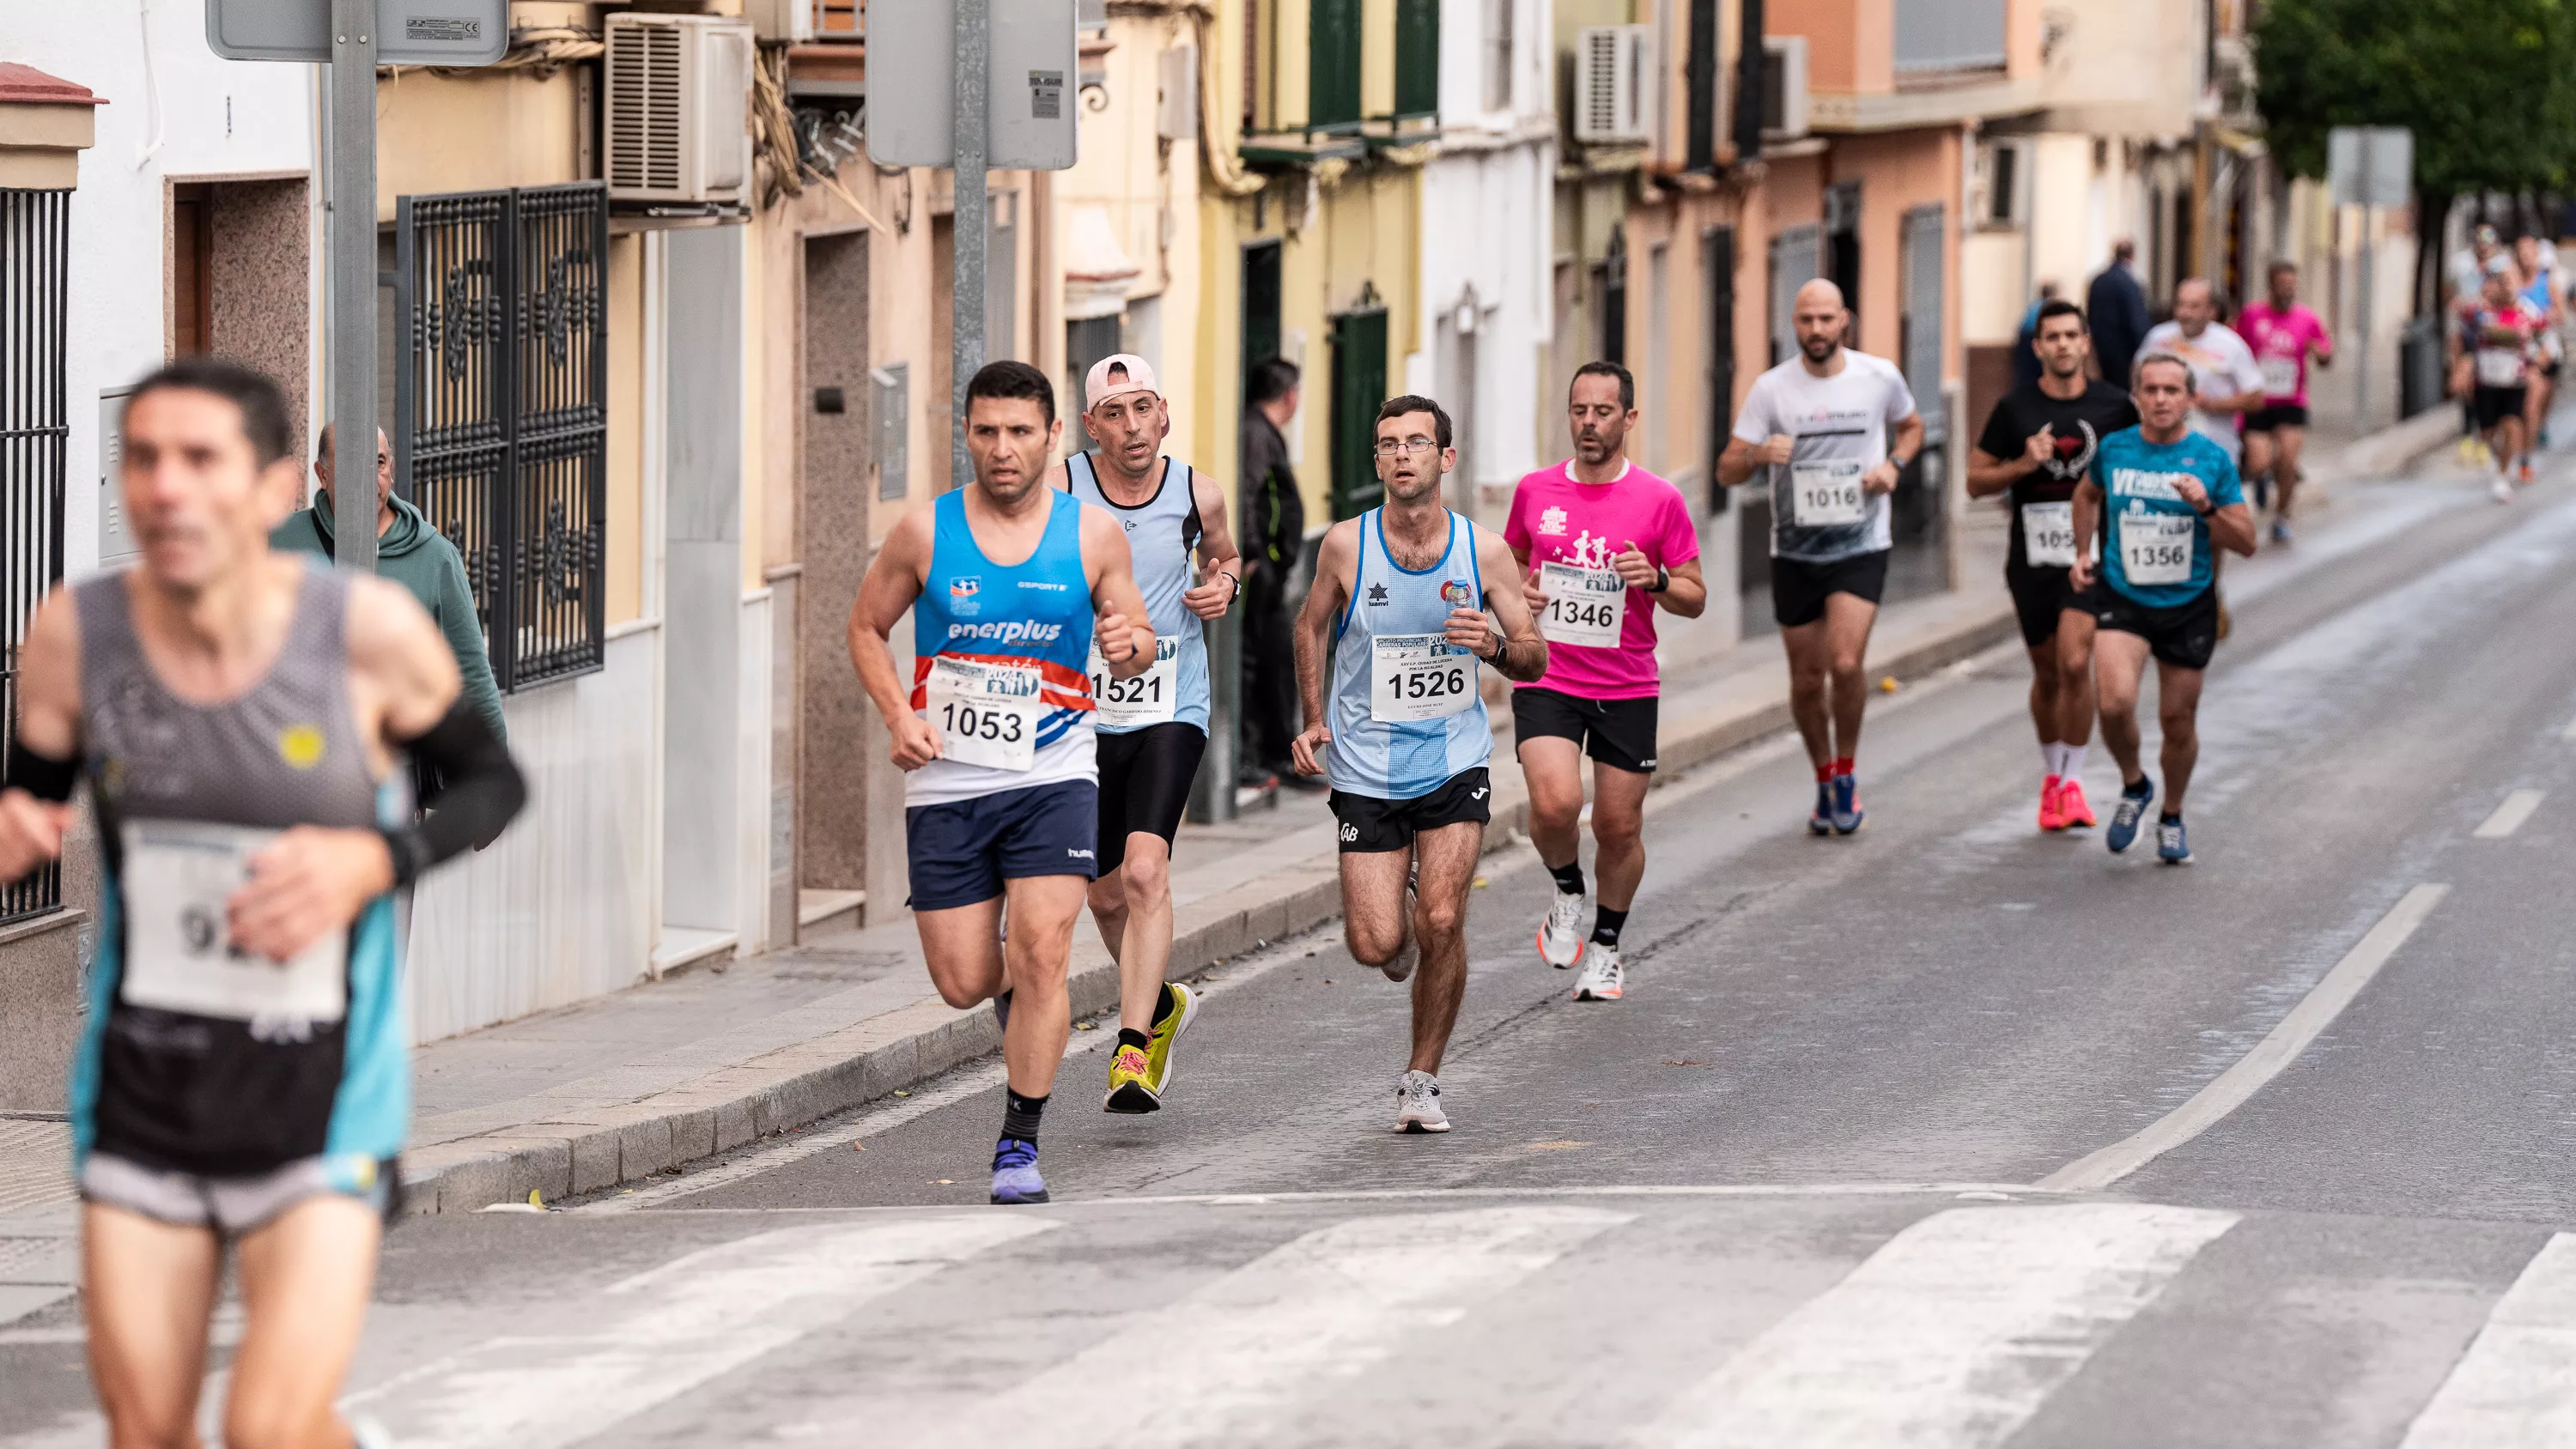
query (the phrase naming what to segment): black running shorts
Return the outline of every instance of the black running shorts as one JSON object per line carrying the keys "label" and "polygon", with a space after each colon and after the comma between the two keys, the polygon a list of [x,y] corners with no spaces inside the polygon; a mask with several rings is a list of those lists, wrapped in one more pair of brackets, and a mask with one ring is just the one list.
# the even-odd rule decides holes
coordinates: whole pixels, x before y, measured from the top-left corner
{"label": "black running shorts", "polygon": [[2094,590],[2094,612],[2100,631],[2127,633],[2147,640],[2153,658],[2167,665],[2194,670],[2204,670],[2210,662],[2218,636],[2220,607],[2215,584],[2189,603],[2168,608],[2154,608],[2138,603],[2104,583]]}
{"label": "black running shorts", "polygon": [[2308,408],[2304,405],[2283,403],[2268,405],[2245,414],[2242,428],[2245,433],[2270,432],[2282,427],[2306,428],[2309,424]]}
{"label": "black running shorts", "polygon": [[2095,612],[2091,596],[2072,587],[2070,568],[2008,564],[2004,573],[2026,647],[2037,648],[2054,638],[2060,629],[2060,613],[2070,610],[2088,614]]}
{"label": "black running shorts", "polygon": [[1328,800],[1338,823],[1340,853],[1384,853],[1409,849],[1417,832],[1468,822],[1484,824],[1490,821],[1490,789],[1488,768],[1479,767],[1454,775],[1427,794],[1407,800],[1388,800],[1333,790]]}
{"label": "black running shorts", "polygon": [[2474,389],[2472,405],[2477,428],[2482,432],[2493,429],[2508,418],[2518,419],[2523,416],[2527,399],[2526,386],[2494,387],[2479,385]]}
{"label": "black running shorts", "polygon": [[1095,733],[1099,791],[1098,872],[1102,877],[1121,868],[1129,835],[1140,831],[1161,837],[1168,846],[1177,833],[1208,738],[1198,726],[1182,722],[1167,722],[1125,732],[1100,731]]}
{"label": "black running shorts", "polygon": [[1786,629],[1816,622],[1824,616],[1828,594],[1846,593],[1876,605],[1883,593],[1891,550],[1883,549],[1828,562],[1818,563],[1776,556],[1771,559],[1771,589],[1777,622]]}
{"label": "black running shorts", "polygon": [[1594,762],[1632,773],[1651,774],[1656,768],[1658,699],[1653,696],[1597,701],[1534,685],[1514,689],[1512,705],[1516,744],[1539,736],[1573,740]]}

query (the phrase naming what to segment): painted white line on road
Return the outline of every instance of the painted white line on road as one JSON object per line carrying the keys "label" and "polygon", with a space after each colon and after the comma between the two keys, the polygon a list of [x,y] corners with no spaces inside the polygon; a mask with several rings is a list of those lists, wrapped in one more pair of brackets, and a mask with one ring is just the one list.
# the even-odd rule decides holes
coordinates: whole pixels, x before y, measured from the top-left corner
{"label": "painted white line on road", "polygon": [[1250,1442],[1284,1402],[1322,1393],[1390,1357],[1410,1340],[1464,1318],[1477,1301],[1509,1287],[1630,1216],[1600,1209],[1532,1206],[1350,1219],[1301,1236],[1178,1301],[1143,1307],[1130,1326],[1002,1393],[923,1403],[921,1425],[889,1423],[902,1412],[854,1404],[842,1412],[867,1417],[781,1428],[780,1438],[819,1436],[855,1443],[863,1426],[869,1441],[963,1444],[1043,1443],[1050,1449],[1099,1449]]}
{"label": "painted white line on road", "polygon": [[2148,1305],[2199,1250],[2235,1223],[2234,1213],[2144,1205],[2091,1203],[2041,1207],[1952,1209],[1908,1226],[1831,1289],[1803,1304],[1679,1398],[1628,1442],[1639,1449],[1772,1449],[1793,1445],[1975,1449],[2005,1442],[2117,1329]]}
{"label": "painted white line on road", "polygon": [[2181,1105],[2135,1135],[2090,1154],[2042,1178],[2035,1186],[2056,1191],[2089,1191],[2107,1187],[2165,1153],[2192,1140],[2241,1105],[2295,1060],[2362,990],[2447,893],[2447,884],[2419,884],[2402,897],[2253,1049]]}
{"label": "painted white line on road", "polygon": [[2572,742],[2576,742],[2576,719],[2572,719],[2562,732],[2561,739]]}
{"label": "painted white line on road", "polygon": [[[1342,1202],[1649,1197],[1731,1199],[1820,1199],[1862,1197],[1939,1196],[1988,1200],[2055,1197],[2056,1193],[2026,1184],[1978,1183],[1847,1182],[1799,1184],[1611,1185],[1502,1188],[1416,1188],[1146,1196],[1113,1196],[1079,1199],[1057,1195],[1050,1204],[1020,1210],[1031,1215],[1085,1208],[1132,1208],[1174,1206],[1260,1206]],[[661,1209],[656,1214],[850,1215],[922,1212],[920,1205],[841,1207],[678,1207]]]}
{"label": "painted white line on road", "polygon": [[347,1397],[345,1407],[379,1420],[406,1449],[512,1449],[584,1442],[636,1415],[768,1354],[950,1264],[1052,1226],[1027,1215],[980,1211],[899,1222],[779,1229],[697,1252],[617,1284],[580,1305],[587,1331],[571,1335],[495,1337]]}
{"label": "painted white line on road", "polygon": [[2508,1289],[2465,1354],[2411,1426],[2400,1449],[2562,1449],[2576,1442],[2576,1234],[2553,1235]]}
{"label": "painted white line on road", "polygon": [[2474,839],[2501,839],[2511,836],[2535,811],[2545,794],[2543,790],[2531,788],[2513,790],[2473,832]]}

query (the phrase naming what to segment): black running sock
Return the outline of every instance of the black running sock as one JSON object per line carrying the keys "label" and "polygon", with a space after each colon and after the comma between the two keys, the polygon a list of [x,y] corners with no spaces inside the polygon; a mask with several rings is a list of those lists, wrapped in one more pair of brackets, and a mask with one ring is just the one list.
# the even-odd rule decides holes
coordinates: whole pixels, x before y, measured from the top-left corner
{"label": "black running sock", "polygon": [[1599,907],[1596,912],[1596,924],[1591,939],[1593,943],[1616,949],[1628,911]]}
{"label": "black running sock", "polygon": [[2166,811],[2160,813],[2160,823],[2167,825],[2179,825],[2183,821],[2181,816],[2178,812]]}
{"label": "black running sock", "polygon": [[994,1011],[997,1021],[1007,1030],[1013,992],[1006,989],[993,998]]}
{"label": "black running sock", "polygon": [[1180,993],[1167,982],[1158,992],[1156,1008],[1150,1020],[1151,1026],[1160,1027],[1178,1008]]}
{"label": "black running sock", "polygon": [[1150,1038],[1147,1032],[1131,1028],[1121,1027],[1118,1034],[1118,1040],[1121,1047],[1133,1046],[1141,1050],[1146,1049],[1150,1046]]}
{"label": "black running sock", "polygon": [[2124,782],[2123,795],[2137,797],[2147,797],[2153,794],[2153,783],[2149,777],[2142,775],[2135,780]]}
{"label": "black running sock", "polygon": [[1042,1115],[1049,1099],[1046,1095],[1033,1098],[1024,1097],[1006,1086],[1006,1105],[1001,1136],[1005,1138],[1024,1140],[1033,1144],[1038,1140]]}
{"label": "black running sock", "polygon": [[1560,868],[1551,868],[1550,872],[1555,879],[1559,893],[1580,896],[1586,893],[1586,882],[1579,860]]}

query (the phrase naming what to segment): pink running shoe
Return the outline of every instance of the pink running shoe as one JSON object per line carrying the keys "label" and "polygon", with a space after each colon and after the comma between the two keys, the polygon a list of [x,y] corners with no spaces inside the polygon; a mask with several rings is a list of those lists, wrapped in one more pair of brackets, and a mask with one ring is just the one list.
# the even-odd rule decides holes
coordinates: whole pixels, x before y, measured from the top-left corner
{"label": "pink running shoe", "polygon": [[2057,798],[2059,809],[2059,829],[2093,828],[2098,823],[2088,803],[2079,780],[2068,778],[2061,781]]}
{"label": "pink running shoe", "polygon": [[2061,811],[2061,780],[2058,775],[2045,776],[2040,796],[2037,820],[2039,829],[2045,832],[2054,832],[2063,828],[2064,823]]}

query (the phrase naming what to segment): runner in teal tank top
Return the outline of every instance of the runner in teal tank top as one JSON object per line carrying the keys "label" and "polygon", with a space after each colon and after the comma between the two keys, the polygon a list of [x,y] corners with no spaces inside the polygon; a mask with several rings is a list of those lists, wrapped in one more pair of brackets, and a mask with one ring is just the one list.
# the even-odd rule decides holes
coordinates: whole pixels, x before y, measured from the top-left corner
{"label": "runner in teal tank top", "polygon": [[1383,403],[1375,427],[1375,465],[1385,502],[1327,532],[1296,636],[1297,672],[1307,725],[1291,748],[1300,774],[1329,775],[1340,840],[1340,876],[1348,946],[1354,957],[1400,982],[1413,975],[1413,1053],[1398,1092],[1397,1132],[1446,1132],[1437,1074],[1464,993],[1466,900],[1490,807],[1489,761],[1493,740],[1480,689],[1483,664],[1519,683],[1535,682],[1547,671],[1548,650],[1522,594],[1520,571],[1503,539],[1442,507],[1443,480],[1457,465],[1450,419],[1432,399],[1406,394]]}
{"label": "runner in teal tank top", "polygon": [[[1095,871],[1098,805],[1093,676],[1082,666],[1096,652],[1107,680],[1131,680],[1151,666],[1156,646],[1120,527],[1104,512],[1044,486],[1048,460],[1062,434],[1049,379],[1025,362],[993,362],[968,383],[966,431],[974,481],[901,518],[863,580],[846,631],[854,668],[890,732],[892,762],[905,772],[910,901],[929,974],[943,999],[960,1010],[993,1000],[1004,1029],[1005,1111],[993,1162],[992,1203],[1044,1203],[1048,1194],[1036,1164],[1040,1121],[1071,1029],[1067,973],[1074,924]],[[908,611],[913,617],[914,668],[899,672],[887,640]]]}
{"label": "runner in teal tank top", "polygon": [[1098,747],[1098,873],[1088,895],[1095,923],[1121,972],[1121,1026],[1109,1069],[1104,1110],[1125,1115],[1158,1111],[1171,1078],[1174,1046],[1197,1012],[1197,997],[1185,984],[1165,980],[1174,940],[1169,868],[1172,846],[1208,741],[1210,689],[1203,621],[1222,618],[1240,593],[1241,563],[1227,525],[1225,491],[1215,481],[1161,451],[1172,421],[1149,362],[1132,354],[1115,354],[1089,369],[1083,423],[1097,450],[1070,455],[1048,480],[1121,524],[1156,641],[1156,659],[1143,675],[1115,681],[1096,653],[1090,663]]}

